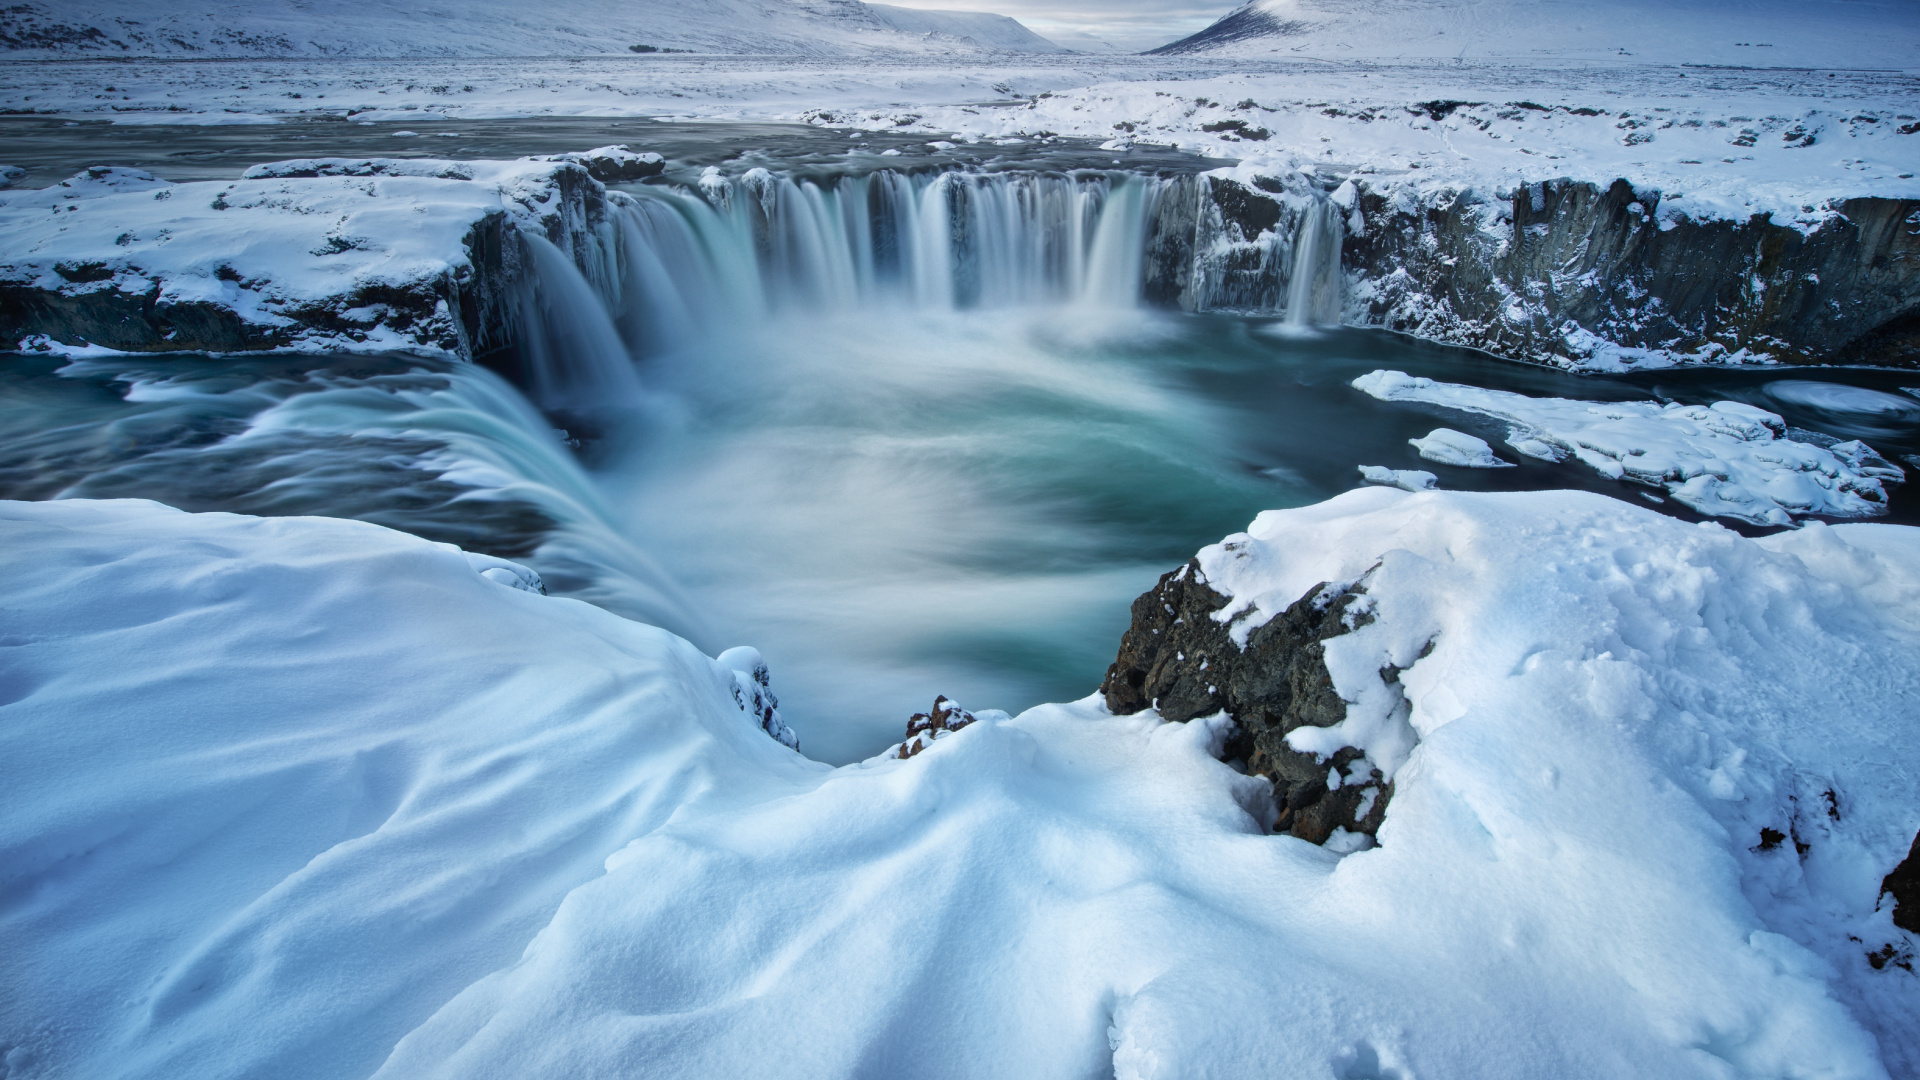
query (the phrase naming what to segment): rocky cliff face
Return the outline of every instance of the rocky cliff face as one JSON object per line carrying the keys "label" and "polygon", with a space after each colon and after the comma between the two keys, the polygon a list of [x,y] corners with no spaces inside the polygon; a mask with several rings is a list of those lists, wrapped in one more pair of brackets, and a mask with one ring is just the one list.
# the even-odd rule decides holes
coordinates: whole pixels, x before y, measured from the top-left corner
{"label": "rocky cliff face", "polygon": [[[1793,222],[1696,220],[1663,207],[1661,192],[1564,180],[1528,185],[1505,196],[1356,175],[1336,186],[1295,172],[1281,177],[1215,174],[1159,181],[1146,230],[1142,285],[1147,302],[1186,310],[1282,313],[1310,298],[1314,317],[1398,330],[1533,362],[1597,371],[1653,363],[1755,360],[1920,366],[1920,200],[1853,199]],[[34,335],[131,351],[243,351],[300,345],[434,348],[475,359],[512,350],[528,270],[516,234],[545,235],[597,283],[618,240],[608,210],[624,197],[602,185],[658,173],[659,157],[614,147],[537,162],[475,163],[321,160],[262,166],[238,184],[169,185],[127,169],[74,178],[69,196],[7,196],[0,243],[24,254],[0,265],[0,337],[13,342]],[[417,230],[408,209],[442,212],[433,244],[400,250]],[[963,297],[978,291],[963,259],[953,275]],[[1302,274],[1313,274],[1313,289],[1292,288]],[[352,229],[334,222],[380,218]]]}
{"label": "rocky cliff face", "polygon": [[1660,193],[1616,181],[1606,186],[1564,179],[1528,185],[1505,197],[1404,183],[1374,186],[1364,176],[1330,192],[1297,175],[1281,178],[1203,177],[1167,196],[1151,230],[1146,276],[1149,300],[1188,309],[1282,313],[1304,206],[1312,199],[1332,197],[1348,228],[1339,258],[1347,285],[1343,321],[1398,330],[1534,362],[1607,370],[1642,360],[1709,362],[1768,358],[1780,362],[1920,366],[1920,200],[1851,199],[1800,222],[1700,220],[1662,212]]}
{"label": "rocky cliff face", "polygon": [[1229,625],[1212,617],[1230,601],[1207,584],[1197,559],[1166,575],[1132,606],[1132,622],[1100,690],[1111,712],[1124,715],[1155,707],[1168,720],[1185,721],[1226,711],[1240,730],[1226,750],[1228,758],[1243,761],[1248,772],[1272,779],[1279,815],[1272,829],[1323,844],[1338,830],[1373,836],[1382,821],[1392,789],[1354,748],[1341,749],[1330,760],[1292,749],[1285,737],[1302,726],[1331,727],[1346,718],[1346,704],[1335,691],[1324,660],[1324,642],[1370,622],[1360,589],[1317,586],[1275,618],[1250,632],[1244,650],[1231,639]]}

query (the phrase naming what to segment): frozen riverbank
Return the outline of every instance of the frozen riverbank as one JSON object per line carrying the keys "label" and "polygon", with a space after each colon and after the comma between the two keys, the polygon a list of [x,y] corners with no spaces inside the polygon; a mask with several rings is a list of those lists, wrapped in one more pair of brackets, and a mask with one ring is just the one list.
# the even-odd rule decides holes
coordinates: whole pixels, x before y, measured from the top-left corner
{"label": "frozen riverbank", "polygon": [[1214,761],[1223,724],[1110,717],[1093,701],[978,722],[916,756],[826,770],[774,743],[735,704],[729,675],[676,639],[574,602],[521,591],[452,550],[358,523],[185,515],[145,503],[6,504],[2,554],[16,644],[4,659],[5,896],[7,1063],[33,1073],[238,1076],[455,1075],[779,1072],[999,1076],[1026,1070],[1139,1077],[1390,1069],[1414,1075],[1903,1075],[1920,1059],[1911,1026],[1920,998],[1879,884],[1911,841],[1916,758],[1903,707],[1920,688],[1920,545],[1904,527],[1821,527],[1756,541],[1581,494],[1419,495],[1374,490],[1263,518],[1200,560],[1247,626],[1267,619],[1319,581],[1359,582],[1373,619],[1327,647],[1335,687],[1352,701],[1375,702],[1381,664],[1398,667],[1396,722],[1410,734],[1376,847],[1345,856],[1264,831],[1274,812],[1263,785]]}

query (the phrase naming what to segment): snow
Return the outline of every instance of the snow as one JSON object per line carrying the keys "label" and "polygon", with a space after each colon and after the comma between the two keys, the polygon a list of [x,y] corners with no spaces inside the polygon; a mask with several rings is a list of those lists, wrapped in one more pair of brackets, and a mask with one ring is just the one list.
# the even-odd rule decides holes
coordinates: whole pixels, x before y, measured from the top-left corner
{"label": "snow", "polygon": [[[1380,400],[1432,405],[1504,421],[1508,426],[1505,442],[1522,455],[1557,462],[1569,456],[1609,478],[1664,488],[1674,499],[1702,513],[1769,525],[1783,525],[1805,515],[1844,517],[1871,516],[1886,512],[1885,482],[1903,481],[1905,473],[1856,440],[1824,447],[1788,438],[1784,421],[1777,415],[1740,402],[1722,401],[1706,406],[1636,402],[1604,403],[1523,395],[1413,377],[1399,371],[1377,370],[1352,381],[1355,388]],[[1427,452],[1433,436],[1417,441],[1423,457],[1445,460]],[[1473,438],[1491,458],[1490,447]]]}
{"label": "snow", "polygon": [[[356,522],[185,514],[140,501],[0,504],[0,585],[9,599],[0,728],[1,1036],[11,1075],[290,1077],[857,1075],[1886,1077],[1920,1068],[1920,983],[1864,954],[1914,946],[1878,907],[1879,881],[1912,840],[1920,754],[1905,713],[1920,683],[1920,536],[1902,526],[1816,526],[1755,541],[1583,493],[1471,494],[1365,488],[1313,507],[1269,513],[1199,558],[1246,621],[1267,619],[1319,581],[1357,582],[1374,618],[1325,646],[1336,689],[1353,703],[1343,733],[1396,769],[1379,845],[1324,848],[1264,833],[1265,785],[1215,760],[1228,722],[1108,716],[1096,698],[970,722],[918,752],[828,770],[782,748],[734,704],[731,671],[663,632],[489,579],[456,550]],[[1806,844],[1763,846],[1762,827]]]}
{"label": "snow", "polygon": [[824,772],[766,737],[732,703],[729,674],[665,632],[496,580],[495,568],[535,582],[525,569],[350,520],[188,515],[147,502],[0,503],[0,573],[9,597],[0,674],[0,804],[1,937],[9,960],[0,974],[0,1051],[15,1076],[367,1075],[399,1037],[462,986],[510,962],[572,888],[599,875],[606,855],[674,813],[739,790],[743,766],[762,784]]}
{"label": "snow", "polygon": [[1464,61],[1491,57],[1522,58],[1537,63],[1621,62],[1683,64],[1695,66],[1912,69],[1920,42],[1920,16],[1903,0],[1740,0],[1609,0],[1604,5],[1532,0],[1375,0],[1361,5],[1344,0],[1252,0],[1207,29],[1165,49],[1238,57],[1278,55],[1347,64],[1363,59]]}
{"label": "snow", "polygon": [[1422,491],[1435,488],[1438,479],[1433,473],[1422,470],[1396,470],[1382,466],[1363,466],[1357,467],[1366,483],[1400,488],[1407,491]]}
{"label": "snow", "polygon": [[245,178],[229,182],[167,183],[139,170],[97,167],[48,188],[0,191],[0,280],[68,294],[115,289],[131,297],[151,295],[158,304],[210,303],[232,310],[246,323],[267,328],[294,326],[288,311],[317,305],[330,308],[348,327],[303,330],[296,343],[312,347],[386,349],[452,342],[458,333],[448,312],[402,331],[386,325],[384,307],[356,307],[354,298],[373,288],[427,285],[472,269],[466,241],[472,227],[490,214],[504,214],[544,236],[543,219],[555,212],[555,174],[567,163],[325,159],[292,161],[249,169]]}
{"label": "snow", "polygon": [[1758,212],[1808,228],[1833,215],[1832,203],[1861,196],[1920,199],[1920,138],[1901,132],[1920,122],[1911,75],[1870,70],[1696,69],[1657,64],[1547,66],[1520,57],[1450,63],[1368,61],[1336,66],[1302,60],[1223,61],[1192,57],[999,56],[993,60],[663,57],[650,59],[333,61],[127,62],[114,65],[112,93],[100,89],[97,68],[65,60],[19,65],[0,89],[0,108],[21,113],[107,118],[119,123],[254,123],[295,115],[351,116],[355,121],[403,123],[409,130],[456,130],[460,119],[543,115],[806,121],[859,129],[915,131],[958,141],[1065,136],[1097,138],[1114,146],[1167,145],[1238,160],[1243,178],[1308,171],[1334,189],[1349,179],[1410,208],[1469,194],[1497,205],[1521,185],[1566,177],[1605,185],[1617,177],[1660,193],[1659,221],[1745,219]]}
{"label": "snow", "polygon": [[1499,468],[1511,465],[1496,456],[1487,442],[1475,436],[1447,428],[1437,428],[1424,437],[1409,440],[1423,458],[1443,464],[1469,468]]}
{"label": "snow", "polygon": [[[616,6],[573,0],[552,0],[532,8],[505,0],[480,0],[453,7],[394,0],[261,0],[240,11],[215,0],[180,0],[159,11],[141,0],[83,0],[58,4],[26,3],[8,9],[8,49],[29,55],[204,58],[267,57],[584,56],[613,54],[646,62],[660,51],[821,55],[904,54],[1056,53],[1066,51],[1006,16],[964,11],[920,10],[846,0],[704,0],[696,5],[664,0],[629,0]],[[634,45],[651,47],[635,56]]]}

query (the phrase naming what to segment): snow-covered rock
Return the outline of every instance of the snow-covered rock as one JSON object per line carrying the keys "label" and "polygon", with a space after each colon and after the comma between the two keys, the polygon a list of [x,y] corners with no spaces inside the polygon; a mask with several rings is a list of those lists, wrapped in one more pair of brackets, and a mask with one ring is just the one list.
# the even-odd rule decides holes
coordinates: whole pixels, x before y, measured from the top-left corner
{"label": "snow-covered rock", "polygon": [[[1776,217],[1636,188],[1622,179],[1603,186],[1560,178],[1493,192],[1441,177],[1330,176],[1247,164],[1178,183],[1159,204],[1149,235],[1145,286],[1149,298],[1191,310],[1282,312],[1316,204],[1345,210],[1347,227],[1337,250],[1346,294],[1339,321],[1386,328],[1575,370],[1611,371],[1696,363],[1841,362],[1899,365],[1916,355],[1911,323],[1920,307],[1920,199],[1858,198],[1801,207]],[[1374,121],[1387,126],[1420,109],[1381,110]],[[1554,110],[1486,109],[1521,116]],[[1458,113],[1462,103],[1428,103]]]}
{"label": "snow-covered rock", "polygon": [[1439,463],[1468,468],[1501,468],[1511,464],[1498,458],[1493,452],[1489,444],[1477,437],[1448,428],[1436,428],[1426,436],[1409,440],[1423,458]]}
{"label": "snow-covered rock", "polygon": [[1394,773],[1406,762],[1416,740],[1406,723],[1404,700],[1377,712],[1373,737],[1356,736],[1348,715],[1355,709],[1336,692],[1325,662],[1326,642],[1370,622],[1372,601],[1353,583],[1317,585],[1277,616],[1259,624],[1216,618],[1233,600],[1212,588],[1198,559],[1166,574],[1132,605],[1130,625],[1100,689],[1103,702],[1114,715],[1131,715],[1150,709],[1166,720],[1186,722],[1226,713],[1237,726],[1222,755],[1273,783],[1270,830],[1346,852],[1374,837],[1388,809]]}
{"label": "snow-covered rock", "polygon": [[[0,335],[11,341],[38,334],[71,346],[94,345],[129,351],[235,351],[279,347],[388,349],[426,348],[470,358],[506,343],[525,270],[516,233],[523,230],[569,251],[594,242],[593,226],[604,217],[608,195],[586,166],[569,161],[458,162],[386,159],[303,159],[253,167],[238,181],[172,184],[133,169],[94,168],[46,189],[0,192]],[[594,160],[621,167],[649,165],[643,154],[615,160],[610,149]]]}
{"label": "snow-covered rock", "polygon": [[1228,629],[1262,627],[1325,581],[1360,583],[1372,617],[1324,643],[1325,670],[1348,715],[1328,736],[1380,755],[1390,667],[1412,737],[1373,848],[1335,850],[1268,833],[1268,784],[1222,764],[1230,722],[1110,715],[1097,699],[977,720],[917,753],[828,770],[771,741],[732,701],[732,672],[666,633],[484,578],[459,551],[356,522],[184,514],[144,502],[0,504],[0,591],[8,598],[0,672],[0,1052],[16,1075],[252,1077],[1046,1075],[1901,1077],[1920,1067],[1920,982],[1899,965],[1915,948],[1880,891],[1920,828],[1920,755],[1907,714],[1920,686],[1920,539],[1908,527],[1819,525],[1754,541],[1585,493],[1408,493],[1376,488],[1270,515],[1199,557]]}
{"label": "snow-covered rock", "polygon": [[1431,490],[1437,486],[1438,479],[1435,474],[1422,470],[1397,470],[1382,466],[1361,465],[1358,469],[1364,481],[1369,484],[1393,487],[1412,492]]}
{"label": "snow-covered rock", "polygon": [[664,170],[664,160],[660,154],[650,152],[636,153],[623,144],[600,147],[587,151],[562,154],[549,159],[576,163],[585,167],[593,178],[603,183],[629,182],[659,175]]}
{"label": "snow-covered rock", "polygon": [[1604,403],[1529,396],[1413,377],[1398,371],[1378,370],[1353,380],[1354,387],[1380,400],[1436,405],[1507,422],[1506,443],[1521,454],[1552,462],[1571,457],[1607,477],[1664,488],[1674,499],[1704,514],[1782,526],[1805,514],[1844,517],[1873,516],[1887,512],[1886,482],[1904,481],[1905,472],[1856,441],[1827,447],[1788,438],[1780,416],[1739,402],[1722,401],[1709,406],[1631,402]]}

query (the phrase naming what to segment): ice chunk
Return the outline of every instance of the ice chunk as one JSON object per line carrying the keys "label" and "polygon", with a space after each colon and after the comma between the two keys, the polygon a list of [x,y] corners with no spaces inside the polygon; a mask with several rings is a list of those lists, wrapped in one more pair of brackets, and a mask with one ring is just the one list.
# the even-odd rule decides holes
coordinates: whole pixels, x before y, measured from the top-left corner
{"label": "ice chunk", "polygon": [[1511,467],[1511,463],[1499,459],[1485,441],[1469,434],[1448,428],[1437,428],[1423,438],[1409,440],[1423,458],[1443,464],[1469,468],[1492,468]]}
{"label": "ice chunk", "polygon": [[1358,469],[1366,483],[1400,488],[1412,492],[1431,490],[1437,486],[1437,478],[1434,474],[1421,470],[1395,470],[1387,467],[1361,465]]}
{"label": "ice chunk", "polygon": [[1791,439],[1780,415],[1741,402],[1723,401],[1707,406],[1637,402],[1600,402],[1535,397],[1413,377],[1399,371],[1377,370],[1354,380],[1352,386],[1380,400],[1417,402],[1505,420],[1510,426],[1507,443],[1520,453],[1545,460],[1574,459],[1606,477],[1665,488],[1675,499],[1702,513],[1771,525],[1786,525],[1799,516],[1863,517],[1886,513],[1888,496],[1882,484],[1903,478],[1902,471],[1861,443],[1825,447]]}

